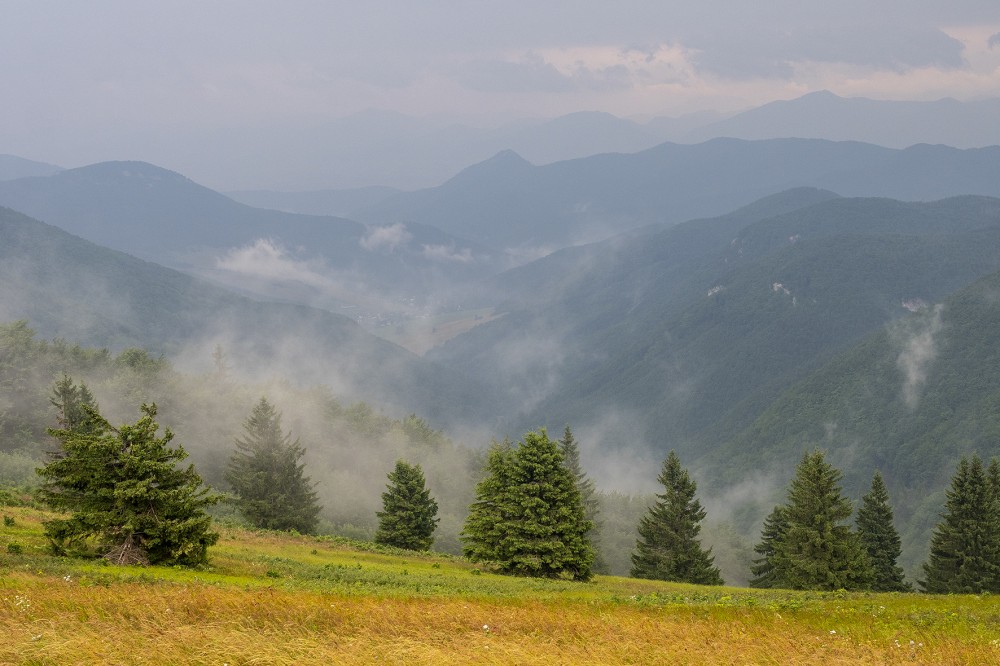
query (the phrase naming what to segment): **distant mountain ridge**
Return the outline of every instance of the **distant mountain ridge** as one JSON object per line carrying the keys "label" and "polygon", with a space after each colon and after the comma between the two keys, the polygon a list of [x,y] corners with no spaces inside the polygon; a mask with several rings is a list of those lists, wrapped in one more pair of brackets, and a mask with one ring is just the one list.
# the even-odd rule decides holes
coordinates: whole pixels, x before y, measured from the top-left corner
{"label": "distant mountain ridge", "polygon": [[836,142],[814,139],[774,139],[766,140],[717,139],[693,145],[667,143],[633,154],[607,154],[536,166],[509,150],[464,170],[440,187],[399,194],[352,214],[355,219],[380,224],[409,221],[435,226],[455,235],[526,256],[612,236],[623,231],[658,222],[672,223],[722,214],[760,198],[795,187],[813,187],[831,190],[846,196],[881,196],[907,200],[929,200],[964,194],[1000,196],[1000,147],[960,150],[942,146],[920,145],[901,150],[854,142]]}
{"label": "distant mountain ridge", "polygon": [[683,133],[684,140],[697,142],[723,136],[747,139],[764,139],[790,137],[819,138],[836,141],[859,141],[895,148],[904,148],[917,144],[942,144],[957,148],[975,148],[1000,144],[1000,98],[962,102],[949,98],[932,101],[887,101],[856,97],[848,98],[838,96],[828,91],[818,91],[790,100],[775,101]]}
{"label": "distant mountain ridge", "polygon": [[0,181],[9,180],[26,177],[39,176],[47,176],[57,173],[62,170],[62,167],[40,162],[29,160],[12,155],[0,154]]}
{"label": "distant mountain ridge", "polygon": [[293,214],[250,207],[197,184],[178,173],[140,162],[108,162],[60,172],[48,177],[24,178],[0,183],[0,203],[99,244],[172,267],[182,269],[271,298],[282,298],[334,308],[342,304],[362,305],[422,297],[455,283],[492,273],[505,266],[505,257],[482,246],[416,223],[383,228],[340,218]]}

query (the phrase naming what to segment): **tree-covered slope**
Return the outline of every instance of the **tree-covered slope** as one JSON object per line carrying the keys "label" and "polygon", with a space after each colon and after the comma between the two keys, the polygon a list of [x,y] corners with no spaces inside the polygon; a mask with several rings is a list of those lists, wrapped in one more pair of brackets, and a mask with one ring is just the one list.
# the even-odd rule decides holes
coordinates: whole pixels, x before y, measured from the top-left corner
{"label": "tree-covered slope", "polygon": [[960,456],[975,453],[986,459],[1000,454],[1000,369],[1000,273],[993,273],[935,304],[931,302],[909,316],[881,328],[784,391],[746,427],[725,440],[715,441],[697,465],[720,486],[737,482],[750,470],[764,471],[779,478],[787,476],[798,452],[817,445],[830,452],[832,460],[845,471],[845,487],[856,497],[867,486],[873,469],[881,470],[893,498],[909,567],[926,554],[912,550],[925,545],[943,501],[943,490]]}
{"label": "tree-covered slope", "polygon": [[0,209],[0,321],[25,319],[45,337],[59,336],[80,343],[119,349],[137,345],[174,358],[192,358],[208,363],[214,348],[220,344],[236,370],[247,377],[267,377],[277,374],[305,383],[323,383],[344,395],[351,395],[439,417],[446,411],[438,407],[465,395],[478,395],[479,390],[450,376],[449,372],[367,333],[345,316],[294,304],[262,302],[242,297],[196,278],[93,244],[11,210]]}
{"label": "tree-covered slope", "polygon": [[[1000,200],[968,197],[923,204],[874,199],[843,199],[827,197],[794,210],[756,217],[749,211],[565,252],[546,260],[566,278],[558,290],[539,287],[540,298],[530,298],[514,276],[515,291],[504,316],[448,342],[431,357],[496,379],[508,395],[496,408],[515,415],[512,429],[569,422],[584,429],[609,420],[627,421],[627,428],[599,428],[605,448],[656,450],[661,455],[673,447],[686,456],[700,456],[749,423],[787,387],[869,333],[927,303],[934,303],[978,278],[1000,268]],[[540,263],[523,270],[549,276]]]}

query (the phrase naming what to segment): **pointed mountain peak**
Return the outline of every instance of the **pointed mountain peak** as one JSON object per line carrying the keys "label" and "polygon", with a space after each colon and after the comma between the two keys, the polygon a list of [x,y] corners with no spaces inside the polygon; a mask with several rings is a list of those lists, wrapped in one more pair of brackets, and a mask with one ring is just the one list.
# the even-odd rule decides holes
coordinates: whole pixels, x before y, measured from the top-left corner
{"label": "pointed mountain peak", "polygon": [[481,163],[479,165],[488,165],[486,164],[500,165],[534,166],[513,150],[507,149],[499,152],[497,154]]}
{"label": "pointed mountain peak", "polygon": [[451,179],[447,183],[463,183],[485,179],[506,178],[522,174],[535,167],[532,163],[526,160],[513,150],[506,149],[499,152],[492,157],[482,162],[467,167]]}

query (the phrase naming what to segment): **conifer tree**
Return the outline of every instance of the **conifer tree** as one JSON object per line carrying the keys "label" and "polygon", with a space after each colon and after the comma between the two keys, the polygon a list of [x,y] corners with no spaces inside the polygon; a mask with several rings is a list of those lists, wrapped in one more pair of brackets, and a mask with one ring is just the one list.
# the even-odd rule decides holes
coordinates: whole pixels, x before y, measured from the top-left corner
{"label": "conifer tree", "polygon": [[775,559],[784,536],[788,528],[788,522],[783,505],[777,505],[763,522],[761,542],[754,546],[754,551],[761,557],[753,559],[750,569],[752,577],[749,582],[749,587],[762,588],[780,588],[789,586],[781,577],[781,572],[776,568]]}
{"label": "conifer tree", "polygon": [[1000,470],[984,470],[982,461],[977,455],[970,460],[964,457],[959,462],[950,487],[946,492],[945,512],[932,534],[929,559],[923,566],[925,579],[919,583],[923,590],[930,593],[963,593],[1000,592],[1000,526],[998,518],[997,492],[993,480]]}
{"label": "conifer tree", "polygon": [[60,429],[83,434],[95,434],[100,424],[92,418],[92,414],[99,411],[97,402],[85,383],[74,384],[72,378],[65,374],[55,383],[49,399],[50,403],[58,409],[58,424]]}
{"label": "conifer tree", "polygon": [[585,519],[591,522],[593,526],[587,536],[595,553],[594,571],[603,572],[609,569],[601,556],[599,535],[600,525],[598,519],[600,511],[600,504],[598,499],[594,482],[588,476],[582,467],[578,445],[569,425],[565,427],[563,438],[559,441],[560,449],[564,457],[565,465],[575,480],[583,503]]}
{"label": "conifer tree", "polygon": [[279,530],[295,530],[301,533],[311,533],[316,527],[320,507],[310,479],[304,475],[304,464],[300,462],[305,453],[298,440],[292,441],[290,434],[282,433],[280,412],[262,396],[244,423],[244,437],[236,440],[236,449],[230,459],[225,477],[236,497],[236,504],[246,519],[259,528]]}
{"label": "conifer tree", "polygon": [[901,551],[901,541],[893,521],[893,510],[889,503],[889,494],[881,475],[877,470],[873,476],[871,489],[862,499],[862,504],[857,513],[856,522],[859,539],[867,554],[872,573],[870,589],[881,592],[898,591],[906,591],[912,588],[904,580],[903,569],[896,564]]}
{"label": "conifer tree", "polygon": [[594,482],[588,476],[581,466],[579,447],[568,424],[565,428],[563,438],[559,441],[560,449],[563,455],[566,467],[573,477],[580,493],[587,519],[595,522],[599,511],[599,503],[597,499]]}
{"label": "conifer tree", "polygon": [[375,542],[382,544],[410,550],[428,551],[433,542],[433,533],[438,522],[436,516],[438,509],[437,503],[428,490],[423,472],[419,465],[411,465],[402,460],[398,460],[393,471],[388,474],[389,483],[386,492],[382,493],[383,511],[377,513],[379,525],[374,538]]}
{"label": "conifer tree", "polygon": [[192,466],[180,470],[176,464],[188,457],[183,448],[169,446],[173,436],[169,429],[157,437],[156,405],[143,405],[140,421],[114,428],[91,405],[84,405],[86,429],[53,429],[49,431],[60,443],[60,450],[38,473],[45,478],[38,497],[53,509],[71,513],[70,517],[45,522],[45,531],[56,552],[64,552],[89,540],[96,541],[99,552],[107,559],[119,564],[155,563],[199,564],[206,560],[208,547],[217,540],[218,534],[211,531],[211,519],[203,510],[220,499],[201,484],[202,480]]}
{"label": "conifer tree", "polygon": [[476,486],[475,499],[471,506],[462,532],[463,554],[473,562],[504,562],[510,560],[510,553],[507,549],[506,521],[511,513],[508,507],[512,488],[511,469],[513,457],[513,445],[508,439],[501,442],[493,442],[487,453],[483,477]]}
{"label": "conifer tree", "polygon": [[586,581],[591,575],[594,552],[586,537],[593,524],[585,519],[580,493],[557,444],[551,441],[544,430],[528,433],[516,448],[492,447],[487,462],[487,476],[477,486],[476,497],[463,531],[464,552],[471,560],[489,562],[502,573],[543,577],[566,577]]}
{"label": "conifer tree", "polygon": [[675,452],[671,451],[663,464],[658,480],[664,487],[665,493],[657,495],[658,501],[641,520],[638,529],[639,535],[633,555],[631,573],[632,577],[721,586],[723,582],[718,568],[713,565],[714,559],[710,550],[702,549],[698,537],[705,512],[695,495],[696,484],[682,467]]}
{"label": "conifer tree", "polygon": [[790,485],[783,513],[787,523],[787,528],[779,541],[775,542],[775,552],[771,559],[776,579],[791,588],[828,590],[843,589],[864,589],[869,583],[871,576],[870,564],[857,536],[846,524],[853,511],[850,501],[843,495],[839,484],[841,473],[826,462],[823,452],[813,451],[805,454]]}

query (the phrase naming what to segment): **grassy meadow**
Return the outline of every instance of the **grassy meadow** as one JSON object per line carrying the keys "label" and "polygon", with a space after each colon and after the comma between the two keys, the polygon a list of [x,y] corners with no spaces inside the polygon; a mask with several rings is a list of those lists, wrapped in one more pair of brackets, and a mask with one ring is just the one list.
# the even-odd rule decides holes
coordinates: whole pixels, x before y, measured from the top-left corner
{"label": "grassy meadow", "polygon": [[590,583],[505,577],[491,574],[457,557],[383,549],[369,544],[333,538],[286,535],[225,527],[208,566],[196,570],[171,567],[114,567],[99,561],[48,556],[40,524],[47,514],[29,507],[0,507],[5,518],[0,537],[0,664],[605,664],[1000,664],[1000,597],[770,591],[672,584],[602,576]]}

